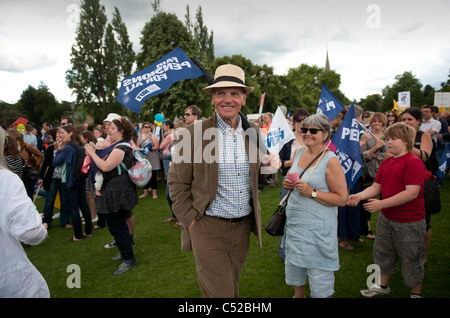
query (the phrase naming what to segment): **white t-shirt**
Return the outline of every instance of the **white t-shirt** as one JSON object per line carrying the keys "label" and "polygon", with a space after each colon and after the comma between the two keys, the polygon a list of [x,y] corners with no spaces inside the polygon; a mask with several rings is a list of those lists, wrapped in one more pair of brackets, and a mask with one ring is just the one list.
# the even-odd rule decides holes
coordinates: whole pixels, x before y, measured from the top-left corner
{"label": "white t-shirt", "polygon": [[0,169],[0,298],[27,298],[31,297],[46,298],[50,297],[49,289],[44,278],[29,260],[20,242],[32,245],[36,245],[42,242],[47,236],[47,232],[45,228],[42,224],[42,220],[35,206],[27,194],[23,183],[17,175],[7,170]]}

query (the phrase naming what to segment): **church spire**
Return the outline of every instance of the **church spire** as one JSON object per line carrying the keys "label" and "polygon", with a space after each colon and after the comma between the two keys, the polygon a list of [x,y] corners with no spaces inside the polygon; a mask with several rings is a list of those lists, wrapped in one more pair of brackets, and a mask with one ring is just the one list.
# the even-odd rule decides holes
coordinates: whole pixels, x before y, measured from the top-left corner
{"label": "church spire", "polygon": [[325,71],[330,71],[330,66],[328,54],[328,49],[326,55]]}

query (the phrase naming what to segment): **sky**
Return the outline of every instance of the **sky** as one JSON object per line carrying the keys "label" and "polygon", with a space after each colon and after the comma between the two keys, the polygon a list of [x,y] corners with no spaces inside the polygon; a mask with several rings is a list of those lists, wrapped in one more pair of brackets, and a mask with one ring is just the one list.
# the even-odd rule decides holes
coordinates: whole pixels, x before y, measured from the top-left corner
{"label": "sky", "polygon": [[[160,0],[161,11],[175,13],[184,24],[187,4],[189,4],[191,20],[195,21],[195,12],[201,5],[205,24],[214,34],[215,56],[219,57],[227,55],[240,54],[258,65],[273,66],[275,74],[287,74],[288,70],[303,64],[325,66],[327,51],[331,69],[342,75],[340,89],[350,100],[363,98],[371,94],[380,94],[383,88],[394,83],[396,76],[410,71],[424,86],[428,84],[439,89],[450,73],[450,25],[448,17],[450,10],[450,0],[407,1],[403,0],[258,0],[224,0]],[[10,103],[16,103],[25,89],[30,85],[37,88],[42,81],[55,96],[58,101],[74,101],[75,97],[67,86],[65,79],[66,72],[70,67],[70,52],[76,36],[76,24],[80,8],[81,0],[1,0],[0,21],[0,100]],[[110,23],[114,6],[118,8],[125,23],[135,52],[139,53],[141,31],[154,14],[151,4],[154,0],[101,0]]]}

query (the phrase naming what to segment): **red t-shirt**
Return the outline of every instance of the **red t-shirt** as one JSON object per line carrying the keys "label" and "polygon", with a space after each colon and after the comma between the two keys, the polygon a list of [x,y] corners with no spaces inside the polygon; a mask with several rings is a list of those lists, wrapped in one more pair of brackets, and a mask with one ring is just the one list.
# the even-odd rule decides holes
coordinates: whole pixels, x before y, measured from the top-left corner
{"label": "red t-shirt", "polygon": [[421,185],[420,192],[416,198],[402,205],[380,210],[386,218],[392,221],[399,222],[416,222],[422,220],[425,216],[425,211],[423,193],[425,174],[425,165],[417,156],[410,152],[398,158],[391,157],[383,161],[380,166],[374,182],[381,184],[381,198],[386,199],[395,195],[404,190],[406,185]]}

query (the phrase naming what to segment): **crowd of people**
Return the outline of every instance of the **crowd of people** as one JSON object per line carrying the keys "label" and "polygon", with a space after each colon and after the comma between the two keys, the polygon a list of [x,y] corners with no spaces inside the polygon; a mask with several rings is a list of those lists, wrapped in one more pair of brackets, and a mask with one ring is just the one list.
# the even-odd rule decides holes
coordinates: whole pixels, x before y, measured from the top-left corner
{"label": "crowd of people", "polygon": [[[308,279],[312,297],[331,297],[334,293],[334,272],[339,269],[339,247],[350,251],[364,238],[374,240],[374,262],[381,267],[380,284],[360,292],[367,297],[389,294],[389,277],[395,272],[398,258],[402,260],[405,285],[411,288],[411,297],[420,297],[426,253],[431,239],[431,215],[425,212],[423,194],[425,168],[436,173],[438,160],[449,139],[448,117],[439,115],[434,106],[410,107],[400,114],[363,111],[362,107],[354,106],[360,130],[360,145],[364,171],[354,188],[347,189],[343,170],[336,155],[327,149],[327,144],[344,118],[346,110],[330,122],[324,115],[310,115],[305,109],[296,109],[291,118],[286,117],[296,137],[285,145],[278,154],[265,154],[254,162],[250,159],[249,142],[244,136],[250,129],[266,135],[273,116],[268,112],[255,122],[249,122],[239,111],[254,88],[245,85],[245,76],[241,68],[230,64],[217,68],[214,83],[202,90],[211,97],[215,112],[210,118],[202,118],[200,109],[194,105],[187,106],[180,120],[165,119],[160,125],[146,121],[139,125],[118,114],[109,114],[102,124],[91,128],[87,124],[75,125],[71,117],[63,117],[57,128],[44,122],[41,135],[33,133],[33,127],[28,124],[23,135],[16,129],[1,131],[0,190],[3,209],[21,221],[1,233],[11,233],[1,240],[3,250],[10,250],[13,258],[25,260],[30,275],[34,275],[41,286],[16,291],[17,272],[0,279],[0,295],[48,297],[48,289],[42,277],[29,262],[19,243],[34,245],[43,241],[55,218],[54,205],[59,198],[59,226],[74,229],[70,241],[77,242],[93,236],[94,230],[107,227],[114,240],[104,248],[117,247],[119,254],[112,259],[122,261],[114,274],[119,275],[135,268],[136,261],[133,251],[135,222],[132,209],[152,194],[153,199],[158,198],[158,181],[166,183],[165,197],[172,213],[164,222],[174,222],[174,227],[181,227],[182,251],[194,251],[198,281],[203,297],[239,297],[239,276],[248,253],[250,232],[256,233],[261,248],[261,213],[258,198],[264,186],[276,186],[281,171],[280,199],[290,194],[286,210],[286,227],[279,245],[279,254],[285,265],[286,283],[294,287],[294,297],[305,297],[305,286]],[[217,128],[218,161],[196,163],[193,152],[190,161],[174,161],[179,146],[175,131],[184,127],[193,137],[212,128]],[[122,170],[133,166],[133,149],[140,149],[152,166],[152,176],[141,196],[137,196],[136,186]],[[41,187],[44,191],[45,202],[40,219],[33,202]],[[380,211],[376,231],[371,230],[370,213]],[[15,195],[21,199],[13,203],[2,198]],[[13,266],[13,261],[1,265],[2,272]],[[40,172],[35,178],[24,178],[32,173],[28,169]],[[271,167],[271,173],[261,172],[263,167]],[[202,143],[202,154],[208,145]],[[8,225],[2,218],[2,228]]]}

